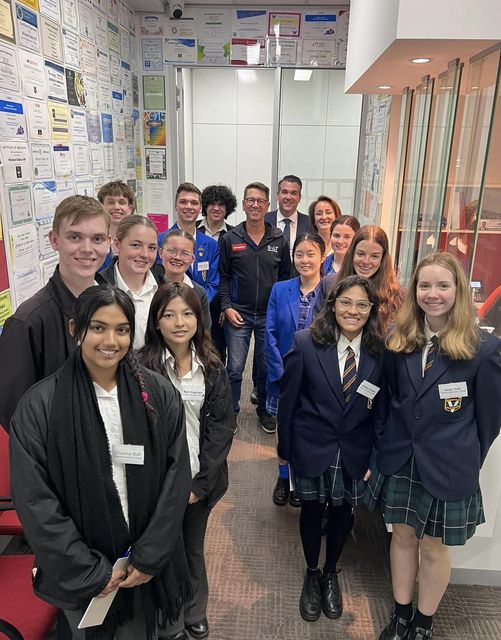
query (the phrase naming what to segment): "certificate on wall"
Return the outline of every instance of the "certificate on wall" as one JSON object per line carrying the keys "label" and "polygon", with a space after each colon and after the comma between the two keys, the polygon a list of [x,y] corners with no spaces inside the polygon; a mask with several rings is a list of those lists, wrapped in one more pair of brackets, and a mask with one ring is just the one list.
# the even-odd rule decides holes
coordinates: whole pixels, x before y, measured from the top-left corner
{"label": "certificate on wall", "polygon": [[62,32],[62,36],[64,60],[65,64],[73,67],[80,68],[80,39],[77,33],[63,27]]}
{"label": "certificate on wall", "polygon": [[91,78],[90,76],[86,76],[85,81],[85,100],[86,108],[90,110],[97,110],[97,82],[95,78]]}
{"label": "certificate on wall", "polygon": [[47,92],[49,100],[61,102],[67,102],[66,83],[66,78],[64,68],[57,64],[47,60],[45,60],[45,69],[47,85]]}
{"label": "certificate on wall", "polygon": [[46,103],[41,101],[27,98],[25,102],[26,109],[28,138],[33,141],[42,140],[49,140],[49,121]]}
{"label": "certificate on wall", "polygon": [[122,60],[129,62],[130,60],[130,52],[131,54],[129,33],[126,30],[122,29],[120,31],[120,55]]}
{"label": "certificate on wall", "polygon": [[17,185],[10,185],[6,187],[7,194],[7,198],[8,208],[7,206],[8,227],[10,228],[33,221],[33,207],[31,195],[31,186],[29,182]]}
{"label": "certificate on wall", "polygon": [[12,13],[12,6],[10,0],[0,0],[0,39],[4,40],[13,44],[15,43],[15,37],[13,20]]}
{"label": "certificate on wall", "polygon": [[80,39],[80,59],[81,69],[83,73],[94,76],[96,75],[96,50],[95,46],[92,42],[85,39]]}
{"label": "certificate on wall", "polygon": [[74,172],[75,176],[88,176],[90,173],[90,168],[91,168],[89,156],[89,150],[87,145],[77,144],[73,144],[73,160]]}
{"label": "certificate on wall", "polygon": [[109,76],[111,79],[111,86],[120,90],[121,86],[121,71],[120,58],[112,53],[110,53],[109,58]]}
{"label": "certificate on wall", "polygon": [[53,146],[53,155],[55,174],[56,178],[71,177],[73,174],[73,166],[71,150],[69,145],[58,144]]}
{"label": "certificate on wall", "polygon": [[109,54],[105,51],[100,50],[102,49],[96,49],[96,67],[97,79],[103,82],[109,83],[110,77],[110,69]]}
{"label": "certificate on wall", "polygon": [[87,112],[86,115],[88,137],[88,141],[92,143],[100,143],[102,138],[101,135],[101,131],[100,116],[98,112]]}
{"label": "certificate on wall", "polygon": [[295,66],[297,59],[297,40],[287,40],[283,38],[274,38],[269,40],[268,45],[268,64],[271,66]]}
{"label": "certificate on wall", "polygon": [[56,180],[56,185],[57,205],[63,200],[68,197],[75,195],[75,186],[73,180]]}
{"label": "certificate on wall", "polygon": [[15,294],[16,305],[18,306],[31,297],[40,289],[41,285],[40,272],[37,264],[35,268],[32,263],[25,268],[15,269],[12,286],[14,290]]}
{"label": "certificate on wall", "polygon": [[41,181],[33,183],[33,193],[35,216],[36,220],[52,219],[57,204],[56,181]]}
{"label": "certificate on wall", "polygon": [[22,87],[24,97],[36,98],[39,100],[45,100],[47,96],[47,89],[44,68],[43,58],[35,53],[21,50],[18,51],[19,66],[22,71]]}
{"label": "certificate on wall", "polygon": [[88,139],[87,120],[85,111],[71,108],[70,113],[71,128],[72,138],[73,142],[87,143]]}
{"label": "certificate on wall", "polygon": [[46,16],[57,22],[59,22],[61,18],[59,2],[58,0],[39,0],[40,10],[41,15],[45,15]]}
{"label": "certificate on wall", "polygon": [[30,147],[31,153],[33,173],[33,179],[40,180],[47,180],[53,178],[53,170],[51,150],[50,144],[36,143],[31,143]]}
{"label": "certificate on wall", "polygon": [[50,233],[52,226],[52,220],[45,220],[37,223],[37,227],[38,245],[39,257],[41,260],[49,257],[54,255],[55,253],[50,242]]}
{"label": "certificate on wall", "polygon": [[164,148],[145,148],[146,179],[167,179],[166,149]]}
{"label": "certificate on wall", "polygon": [[111,89],[108,83],[98,82],[97,87],[98,92],[97,96],[98,106],[99,110],[104,111],[111,111],[112,107],[111,98]]}
{"label": "certificate on wall", "polygon": [[112,173],[114,169],[114,155],[113,151],[114,147],[113,145],[103,145],[103,150],[104,172],[107,173]]}
{"label": "certificate on wall", "polygon": [[80,2],[78,11],[79,17],[80,35],[83,37],[94,41],[94,19],[92,7],[88,5],[83,2]]}
{"label": "certificate on wall", "polygon": [[197,13],[197,34],[199,38],[209,39],[214,38],[227,40],[231,29],[231,24],[232,18],[231,13],[231,9],[227,8],[213,8],[199,7]]}
{"label": "certificate on wall", "polygon": [[197,43],[197,63],[203,65],[222,65],[229,64],[230,58],[230,44],[227,38],[221,38],[217,39],[211,38],[198,38]]}
{"label": "certificate on wall", "polygon": [[37,263],[38,259],[37,242],[36,228],[34,224],[26,224],[13,228],[9,230],[9,241],[11,260],[14,270],[24,268],[32,267],[32,265]]}
{"label": "certificate on wall", "polygon": [[[0,89],[8,94],[13,93],[19,93],[20,89],[20,77],[18,69],[16,53],[16,49],[0,42]],[[18,53],[24,53],[20,49]]]}
{"label": "certificate on wall", "polygon": [[337,12],[332,10],[305,10],[303,13],[303,28],[302,37],[308,39],[333,39],[336,35],[336,30]]}
{"label": "certificate on wall", "polygon": [[300,12],[290,12],[274,11],[269,13],[268,24],[268,35],[278,37],[293,37],[298,38],[300,35],[301,20],[302,16]]}
{"label": "certificate on wall", "polygon": [[61,11],[62,25],[74,31],[78,31],[78,15],[77,0],[60,0],[61,4]]}
{"label": "certificate on wall", "polygon": [[267,11],[260,9],[254,10],[238,9],[233,11],[232,22],[232,28],[231,32],[233,38],[261,38],[265,36],[267,31]]}
{"label": "certificate on wall", "polygon": [[0,150],[4,167],[4,179],[5,183],[18,183],[31,180],[32,175],[31,172],[30,159],[28,145],[25,143],[12,142],[14,143],[1,143]]}
{"label": "certificate on wall", "polygon": [[62,142],[66,142],[70,140],[69,119],[69,114],[67,105],[54,102],[48,102],[49,121],[52,141]]}
{"label": "certificate on wall", "polygon": [[118,115],[123,114],[123,95],[121,91],[112,91],[112,110],[113,114]]}
{"label": "certificate on wall", "polygon": [[103,143],[113,143],[113,118],[111,114],[107,113],[101,113],[101,117],[102,139]]}
{"label": "certificate on wall", "polygon": [[307,66],[324,67],[333,66],[335,55],[335,41],[331,40],[308,40],[304,39],[302,46],[302,56],[301,60],[302,64]]}
{"label": "certificate on wall", "polygon": [[23,105],[21,102],[10,100],[0,100],[0,140],[12,139],[13,140],[26,140],[27,136],[26,127],[26,120]]}
{"label": "certificate on wall", "polygon": [[50,58],[59,62],[63,62],[63,56],[62,47],[60,25],[43,16],[41,18],[41,28],[42,48],[44,56]]}
{"label": "certificate on wall", "polygon": [[149,110],[165,110],[165,90],[164,77],[162,76],[154,75],[152,76],[143,76],[143,101],[144,109]]}
{"label": "certificate on wall", "polygon": [[92,175],[98,176],[103,174],[104,170],[104,161],[103,148],[101,144],[90,144],[91,161],[92,171],[91,170]]}
{"label": "certificate on wall", "polygon": [[118,26],[112,22],[108,21],[107,24],[107,28],[108,46],[109,50],[119,56],[120,54],[120,39]]}
{"label": "certificate on wall", "polygon": [[102,50],[108,50],[107,25],[107,20],[105,16],[98,12],[94,10],[94,28],[95,42],[97,47]]}
{"label": "certificate on wall", "polygon": [[189,38],[165,38],[163,42],[163,58],[164,62],[181,62],[191,64],[195,64],[197,60],[196,40]]}
{"label": "certificate on wall", "polygon": [[94,182],[90,178],[85,180],[75,180],[75,187],[77,195],[82,195],[91,197],[95,197]]}
{"label": "certificate on wall", "polygon": [[118,0],[106,0],[106,4],[108,16],[113,20],[116,22],[118,21],[119,11],[119,7]]}
{"label": "certificate on wall", "polygon": [[114,142],[125,142],[125,118],[122,116],[113,116],[113,128]]}
{"label": "certificate on wall", "polygon": [[162,38],[143,38],[141,41],[141,47],[143,71],[147,72],[152,71],[162,71],[163,67]]}
{"label": "certificate on wall", "polygon": [[146,36],[163,36],[163,24],[162,26],[163,19],[163,15],[149,15],[148,14],[140,16],[140,31],[141,35]]}
{"label": "certificate on wall", "polygon": [[266,51],[264,38],[260,40],[252,39],[233,38],[231,42],[231,64],[234,65],[246,66],[251,65],[256,66],[265,64],[265,55]]}
{"label": "certificate on wall", "polygon": [[39,52],[41,51],[41,45],[40,30],[38,20],[38,15],[34,12],[20,4],[15,3],[18,40],[17,44],[21,47],[32,51]]}

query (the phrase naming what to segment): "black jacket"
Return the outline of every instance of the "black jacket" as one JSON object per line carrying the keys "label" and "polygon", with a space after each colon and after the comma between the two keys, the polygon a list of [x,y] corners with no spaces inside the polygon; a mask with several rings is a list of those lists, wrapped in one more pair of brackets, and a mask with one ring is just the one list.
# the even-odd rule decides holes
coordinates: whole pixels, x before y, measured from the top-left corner
{"label": "black jacket", "polygon": [[200,498],[206,500],[211,508],[224,494],[228,487],[228,469],[226,460],[231,446],[235,427],[235,423],[229,379],[225,369],[222,365],[219,369],[210,369],[205,381],[205,399],[200,414],[200,469],[192,481],[192,491]]}
{"label": "black jacket", "polygon": [[219,264],[220,274],[220,297],[222,310],[233,308],[239,311],[265,316],[269,297],[273,285],[276,281],[289,279],[291,265],[289,247],[282,232],[277,228],[265,222],[265,233],[257,248],[246,232],[246,223],[242,222],[222,236],[219,243],[220,251],[220,260]]}
{"label": "black jacket", "polygon": [[[52,374],[61,366],[76,347],[76,340],[69,334],[68,325],[76,298],[63,282],[59,273],[59,267],[56,267],[54,274],[43,288],[19,306],[14,315],[7,319],[0,337],[0,361],[2,365],[2,383],[0,387],[0,423],[8,432],[10,420],[19,401],[25,392],[35,383]],[[99,273],[95,275],[96,282],[106,282]]]}
{"label": "black jacket", "polygon": [[[33,585],[34,591],[40,598],[62,609],[77,609],[86,600],[100,593],[111,577],[112,562],[100,552],[88,546],[73,522],[66,514],[58,496],[58,488],[53,485],[47,463],[46,449],[49,426],[48,422],[56,385],[56,373],[34,386],[22,399],[12,419],[10,436],[11,482],[15,505],[27,539],[34,551],[38,568]],[[147,573],[156,574],[170,560],[177,544],[189,489],[189,465],[184,423],[184,413],[179,394],[164,377],[143,368],[143,374],[148,385],[156,384],[163,403],[162,425],[171,424],[169,456],[171,461],[157,507],[146,529],[132,547],[131,559]]]}

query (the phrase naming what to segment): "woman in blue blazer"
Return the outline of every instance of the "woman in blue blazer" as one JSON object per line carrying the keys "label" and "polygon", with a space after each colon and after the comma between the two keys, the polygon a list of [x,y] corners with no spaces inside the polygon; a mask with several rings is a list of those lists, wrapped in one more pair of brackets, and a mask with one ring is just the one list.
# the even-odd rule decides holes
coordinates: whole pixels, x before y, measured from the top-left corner
{"label": "woman in blue blazer", "polygon": [[[299,276],[288,280],[275,283],[272,289],[267,308],[266,329],[267,383],[267,413],[276,416],[278,410],[279,384],[283,374],[283,357],[291,348],[295,332],[310,326],[312,319],[312,310],[318,291],[322,270],[321,265],[325,247],[323,239],[314,231],[298,235],[294,244],[292,255],[295,269]],[[296,491],[289,492],[289,466],[279,461],[279,475],[272,495],[273,503],[281,507],[288,502],[293,506],[301,506]]]}
{"label": "woman in blue blazer", "polygon": [[[292,350],[285,356],[285,371],[282,379],[278,416],[278,456],[289,462],[296,475],[297,488],[301,501],[300,532],[307,568],[299,605],[301,615],[305,620],[316,621],[322,609],[328,618],[339,618],[342,613],[342,598],[337,577],[337,563],[353,523],[352,507],[365,500],[371,455],[374,445],[376,409],[385,402],[379,391],[382,386],[382,343],[377,334],[378,303],[370,282],[365,278],[353,275],[340,282],[328,295],[322,311],[317,315],[310,328],[296,333]],[[329,513],[326,540],[326,559],[321,573],[318,566],[322,534],[322,518],[327,502]]]}
{"label": "woman in blue blazer", "polygon": [[[501,403],[497,400],[501,383],[501,341],[477,329],[468,283],[458,260],[449,254],[434,253],[425,257],[416,268],[405,299],[388,340],[389,352],[385,364],[390,395],[389,413],[383,424],[376,462],[378,472],[372,474],[370,488],[375,500],[380,499],[385,522],[392,524],[391,561],[395,608],[392,618],[380,636],[380,640],[425,640],[433,637],[433,616],[447,587],[450,576],[449,545],[464,545],[484,519],[479,480],[479,472],[490,446],[499,433],[501,422]],[[419,581],[417,608],[413,615],[412,600],[416,577]]]}

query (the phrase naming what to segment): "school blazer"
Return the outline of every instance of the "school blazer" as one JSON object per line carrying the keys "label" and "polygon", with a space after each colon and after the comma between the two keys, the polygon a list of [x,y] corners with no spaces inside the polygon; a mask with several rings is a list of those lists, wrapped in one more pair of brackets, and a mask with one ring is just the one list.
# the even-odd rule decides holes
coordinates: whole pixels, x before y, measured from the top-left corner
{"label": "school blazer", "polygon": [[[481,332],[481,342],[474,358],[468,361],[452,360],[439,352],[425,378],[422,377],[422,351],[409,354],[387,352],[385,359],[385,371],[391,397],[388,416],[384,421],[376,462],[378,470],[387,475],[394,473],[414,454],[417,467],[425,488],[435,497],[442,500],[457,500],[469,497],[478,489],[480,469],[492,443],[499,433],[501,424],[501,403],[498,398],[501,387],[501,340]],[[466,382],[468,397],[440,399],[439,385]]]}
{"label": "school blazer", "polygon": [[380,405],[384,404],[382,379],[383,373],[382,356],[373,356],[361,351],[355,387],[355,391],[364,379],[381,388],[372,402],[366,397],[354,391],[347,405],[344,400],[336,345],[322,346],[314,342],[309,332],[306,328],[295,334],[293,348],[285,357],[285,369],[281,384],[278,417],[278,455],[289,462],[295,471],[306,477],[318,477],[330,467],[340,449],[344,466],[349,475],[357,479],[362,478],[369,467],[372,450],[375,445],[375,425]]}
{"label": "school blazer", "polygon": [[[269,393],[273,395],[279,395],[279,383],[284,371],[283,358],[292,347],[294,335],[298,329],[300,286],[300,277],[292,279],[275,283],[272,289],[268,303],[266,319],[266,334],[265,339],[267,363],[267,385]],[[307,323],[307,327],[311,322],[311,308]]]}

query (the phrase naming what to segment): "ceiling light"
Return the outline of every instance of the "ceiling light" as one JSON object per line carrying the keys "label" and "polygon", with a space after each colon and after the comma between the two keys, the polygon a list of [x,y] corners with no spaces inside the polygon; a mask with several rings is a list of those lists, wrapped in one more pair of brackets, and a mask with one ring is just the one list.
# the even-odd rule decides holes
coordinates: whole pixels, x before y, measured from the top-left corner
{"label": "ceiling light", "polygon": [[412,63],[417,64],[423,64],[428,63],[432,61],[432,58],[422,57],[417,57],[419,58],[414,58],[410,60]]}
{"label": "ceiling light", "polygon": [[309,81],[312,75],[313,71],[314,70],[308,69],[296,69],[294,73],[294,80],[297,81],[305,81],[305,82]]}
{"label": "ceiling light", "polygon": [[388,90],[392,88],[392,86],[388,85],[380,85],[376,88],[383,90]]}

